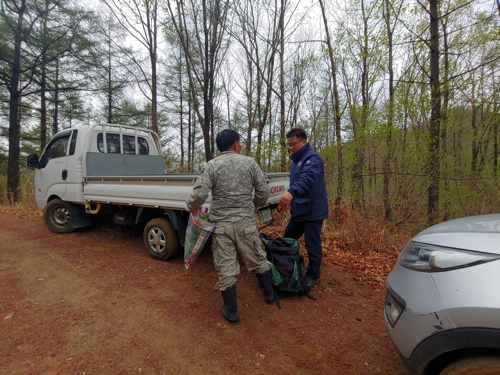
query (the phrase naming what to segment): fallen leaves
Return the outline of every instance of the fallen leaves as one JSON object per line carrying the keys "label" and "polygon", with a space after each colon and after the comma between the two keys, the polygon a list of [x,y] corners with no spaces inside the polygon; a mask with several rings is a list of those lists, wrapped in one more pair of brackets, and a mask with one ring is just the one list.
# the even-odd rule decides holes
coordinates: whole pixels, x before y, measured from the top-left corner
{"label": "fallen leaves", "polygon": [[339,250],[330,252],[327,250],[323,252],[323,264],[334,264],[340,266],[345,270],[355,275],[363,278],[363,280],[372,285],[378,287],[383,287],[385,279],[393,267],[398,257],[394,255],[374,253],[368,256],[361,252],[354,252]]}
{"label": "fallen leaves", "polygon": [[10,205],[0,204],[0,213],[4,213],[14,215],[20,218],[25,218],[42,217],[42,212],[35,206],[20,204],[14,205]]}

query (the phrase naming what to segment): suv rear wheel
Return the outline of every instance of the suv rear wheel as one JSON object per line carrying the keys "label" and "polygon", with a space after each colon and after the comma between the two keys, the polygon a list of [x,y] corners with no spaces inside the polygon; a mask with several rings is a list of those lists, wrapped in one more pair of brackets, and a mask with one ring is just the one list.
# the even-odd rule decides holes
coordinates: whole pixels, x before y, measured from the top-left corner
{"label": "suv rear wheel", "polygon": [[439,374],[441,375],[496,375],[500,374],[500,357],[471,357],[469,358],[465,358],[450,364]]}

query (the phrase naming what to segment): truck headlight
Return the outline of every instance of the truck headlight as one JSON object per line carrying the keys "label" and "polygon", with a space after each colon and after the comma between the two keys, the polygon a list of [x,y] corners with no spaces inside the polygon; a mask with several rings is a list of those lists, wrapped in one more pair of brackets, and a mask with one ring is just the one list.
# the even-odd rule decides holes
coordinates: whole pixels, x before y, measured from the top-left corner
{"label": "truck headlight", "polygon": [[410,241],[403,249],[400,253],[398,259],[398,264],[406,268],[418,271],[430,272],[447,271],[453,269],[461,268],[484,263],[500,259],[500,255],[445,247]]}

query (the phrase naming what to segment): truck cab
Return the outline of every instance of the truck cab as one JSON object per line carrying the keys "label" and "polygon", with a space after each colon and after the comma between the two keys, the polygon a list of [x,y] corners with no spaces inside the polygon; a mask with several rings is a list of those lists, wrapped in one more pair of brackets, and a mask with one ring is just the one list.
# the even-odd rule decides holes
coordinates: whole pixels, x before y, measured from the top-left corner
{"label": "truck cab", "polygon": [[73,200],[83,199],[83,193],[82,188],[78,189],[77,184],[81,185],[82,177],[82,171],[76,168],[78,156],[74,154],[77,142],[78,130],[74,129],[61,132],[52,138],[45,148],[40,158],[33,154],[28,156],[28,166],[35,167],[35,195],[37,206],[42,210],[45,206],[48,199],[51,195],[59,197],[64,200],[75,201]]}
{"label": "truck cab", "polygon": [[51,199],[58,198],[63,201],[81,204],[85,203],[83,187],[84,177],[88,176],[149,175],[165,174],[164,162],[160,152],[159,140],[155,133],[148,130],[113,124],[98,124],[94,125],[86,125],[60,132],[51,139],[43,151],[40,158],[35,154],[28,155],[27,165],[36,168],[35,175],[35,195],[38,208],[42,210]]}

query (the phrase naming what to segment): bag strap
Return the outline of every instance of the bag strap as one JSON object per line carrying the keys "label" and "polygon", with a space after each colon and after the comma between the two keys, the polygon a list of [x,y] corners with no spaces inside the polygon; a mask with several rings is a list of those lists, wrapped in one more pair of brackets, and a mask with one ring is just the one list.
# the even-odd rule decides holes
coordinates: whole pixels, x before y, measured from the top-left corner
{"label": "bag strap", "polygon": [[280,310],[281,310],[280,298],[276,287],[273,283],[273,289],[275,297],[275,301],[279,311]]}
{"label": "bag strap", "polygon": [[308,292],[304,292],[305,295],[309,298],[313,300],[315,300],[317,299]]}

